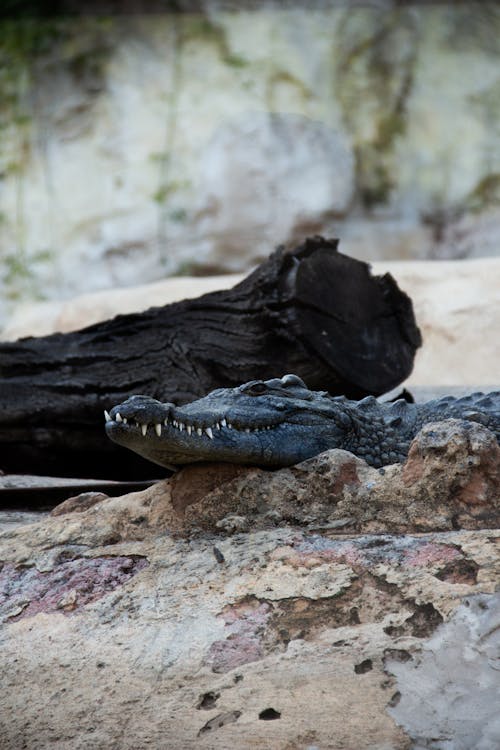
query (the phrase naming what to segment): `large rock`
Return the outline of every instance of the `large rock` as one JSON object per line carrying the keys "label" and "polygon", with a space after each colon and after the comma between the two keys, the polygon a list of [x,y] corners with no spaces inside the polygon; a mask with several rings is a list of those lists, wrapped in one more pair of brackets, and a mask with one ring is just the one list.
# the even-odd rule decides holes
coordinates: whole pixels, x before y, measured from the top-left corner
{"label": "large rock", "polygon": [[40,522],[7,530],[0,537],[0,616],[4,624],[0,647],[3,666],[0,696],[2,749],[163,748],[339,748],[409,750],[413,747],[441,750],[448,748],[494,750],[499,744],[495,618],[500,610],[496,588],[500,571],[498,551],[498,447],[483,427],[450,421],[418,436],[406,466],[377,471],[343,451],[332,451],[290,469],[268,472],[232,466],[193,467],[143,492],[100,501],[77,513],[73,501]]}
{"label": "large rock", "polygon": [[[354,158],[347,136],[300,115],[269,113],[250,113],[235,121],[224,125],[218,130],[207,146],[200,164],[200,192],[195,217],[195,228],[199,238],[197,252],[203,257],[210,257],[216,265],[237,269],[244,263],[266,258],[270,248],[285,241],[291,244],[305,235],[318,233],[332,217],[346,215],[354,192]],[[242,238],[251,238],[250,242],[242,242]]]}
{"label": "large rock", "polygon": [[495,4],[358,4],[355,11],[341,3],[237,3],[231,12],[213,0],[195,4],[198,12],[125,16],[57,19],[52,24],[12,23],[0,37],[0,66],[10,72],[1,80],[0,215],[0,320],[21,300],[69,298],[80,292],[141,284],[188,268],[245,270],[263,254],[263,242],[295,242],[299,233],[341,234],[348,252],[360,258],[439,258],[498,255],[498,159],[500,14]]}
{"label": "large rock", "polygon": [[67,333],[113,317],[119,314],[142,311],[151,307],[160,306],[233,286],[244,277],[236,274],[226,274],[199,278],[195,277],[175,277],[152,283],[129,287],[125,289],[115,289],[79,295],[70,300],[57,302],[27,303],[19,306],[8,321],[1,334],[2,340],[14,340],[28,336],[42,336],[57,332]]}
{"label": "large rock", "polygon": [[500,325],[500,259],[485,259],[453,261],[373,263],[374,271],[379,274],[384,267],[394,276],[399,286],[409,294],[412,299],[417,322],[422,331],[423,343],[416,356],[414,369],[408,381],[409,385],[469,385],[493,386],[498,385],[500,368],[500,338],[495,333]]}
{"label": "large rock", "polygon": [[385,664],[386,672],[396,678],[398,685],[412,686],[411,690],[395,693],[389,712],[399,725],[403,725],[412,737],[417,738],[412,747],[418,750],[452,747],[456,750],[482,749],[493,750],[498,747],[500,739],[500,720],[493,707],[500,701],[500,684],[498,678],[500,639],[498,620],[500,609],[500,594],[482,595],[465,598],[450,620],[436,631],[423,645],[421,652],[411,659],[396,653],[386,655]]}

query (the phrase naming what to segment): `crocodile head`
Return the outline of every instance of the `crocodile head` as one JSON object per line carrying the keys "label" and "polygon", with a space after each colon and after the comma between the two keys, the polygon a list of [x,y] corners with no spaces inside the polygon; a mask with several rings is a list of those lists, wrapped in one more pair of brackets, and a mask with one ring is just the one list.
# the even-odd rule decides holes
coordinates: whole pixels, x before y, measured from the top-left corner
{"label": "crocodile head", "polygon": [[236,388],[215,390],[204,397],[181,407],[140,395],[133,396],[105,413],[107,434],[114,441],[140,454],[151,461],[169,467],[197,462],[227,462],[274,466],[291,465],[326,450],[334,444],[342,446],[344,435],[350,424],[349,417],[339,408],[332,410],[331,398],[326,393],[311,392],[297,375],[286,375],[281,378],[251,381]]}

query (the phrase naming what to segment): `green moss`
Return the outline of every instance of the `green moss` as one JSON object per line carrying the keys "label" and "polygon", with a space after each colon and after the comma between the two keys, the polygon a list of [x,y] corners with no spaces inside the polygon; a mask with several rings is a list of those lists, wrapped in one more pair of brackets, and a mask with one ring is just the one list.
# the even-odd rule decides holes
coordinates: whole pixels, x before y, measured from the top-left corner
{"label": "green moss", "polygon": [[33,263],[49,263],[54,260],[55,254],[53,250],[49,248],[45,248],[38,251],[33,254],[31,259]]}
{"label": "green moss", "polygon": [[397,137],[403,135],[405,131],[405,123],[404,112],[396,110],[387,114],[379,119],[377,136],[375,140],[375,146],[380,150],[387,151],[391,149]]}
{"label": "green moss", "polygon": [[23,254],[13,253],[4,257],[5,274],[4,279],[5,283],[10,286],[21,280],[31,279],[33,275],[26,258]]}
{"label": "green moss", "polygon": [[484,210],[491,207],[500,205],[500,173],[493,173],[483,178],[469,195],[465,202],[465,210],[475,213],[479,213]]}
{"label": "green moss", "polygon": [[149,156],[149,160],[154,163],[158,163],[165,164],[170,160],[170,154],[167,152],[152,152]]}
{"label": "green moss", "polygon": [[165,204],[174,193],[189,186],[189,180],[172,180],[163,184],[153,193],[152,198],[156,203]]}
{"label": "green moss", "polygon": [[186,44],[191,41],[202,41],[213,45],[216,49],[223,63],[230,67],[240,69],[247,67],[249,63],[247,59],[234,53],[230,48],[226,33],[222,27],[206,17],[194,16],[181,18],[180,44]]}
{"label": "green moss", "polygon": [[372,144],[365,144],[357,149],[357,161],[360,199],[365,208],[370,209],[382,204],[387,204],[395,185],[392,175],[393,171],[392,151],[396,138],[404,133],[405,127],[404,118],[400,112],[393,112],[379,119],[377,133]]}
{"label": "green moss", "polygon": [[177,223],[184,223],[187,219],[187,211],[183,208],[177,208],[170,211],[168,215],[171,221]]}
{"label": "green moss", "polygon": [[42,55],[50,51],[57,39],[61,37],[62,29],[61,22],[53,19],[24,18],[20,20],[12,19],[0,20],[0,48],[2,56],[7,62],[26,61]]}
{"label": "green moss", "polygon": [[443,32],[443,40],[451,49],[463,52],[481,52],[497,56],[500,54],[500,8],[498,2],[489,2],[484,0],[480,3],[467,3],[445,4],[442,10],[444,23],[442,24]]}
{"label": "green moss", "polygon": [[17,175],[21,174],[22,170],[22,164],[17,161],[11,161],[6,164],[4,168],[4,172],[5,176],[10,176]]}
{"label": "green moss", "polygon": [[[334,58],[336,67],[337,90],[335,95],[341,103],[347,128],[353,137],[355,149],[360,202],[368,209],[389,201],[394,185],[392,176],[395,172],[394,155],[395,143],[406,131],[406,104],[412,88],[418,41],[418,16],[406,9],[392,9],[382,11],[346,12],[339,26]],[[367,130],[366,123],[372,126]]]}
{"label": "green moss", "polygon": [[104,66],[114,38],[106,19],[86,18],[73,19],[24,17],[19,19],[14,18],[0,19],[0,126],[12,125],[19,129],[31,123],[31,95],[40,74],[50,74],[51,70],[58,71],[65,66],[77,84],[81,81],[91,91],[103,75]]}
{"label": "green moss", "polygon": [[227,65],[234,68],[245,68],[248,64],[247,60],[241,56],[234,54],[228,54],[223,58],[223,62]]}
{"label": "green moss", "polygon": [[32,19],[25,19],[19,22],[12,19],[0,21],[0,121],[4,126],[11,124],[20,127],[26,124],[30,116],[23,106],[22,100],[31,79],[31,60],[41,52],[48,44],[48,39],[52,39],[52,23],[48,28],[43,24]]}
{"label": "green moss", "polygon": [[11,301],[17,301],[25,299],[36,300],[45,300],[46,296],[39,286],[35,272],[33,268],[36,263],[43,263],[52,262],[55,253],[50,249],[46,248],[29,256],[24,251],[20,250],[9,253],[2,258],[2,276],[5,287],[4,293],[7,299]]}
{"label": "green moss", "polygon": [[[8,296],[13,299],[37,296],[37,283],[32,268],[33,264],[51,262],[52,254],[48,248],[29,255],[26,248],[26,221],[23,196],[24,188],[23,171],[30,158],[33,141],[31,130],[36,90],[41,80],[50,78],[51,74],[65,68],[75,86],[83,86],[89,94],[100,90],[110,43],[106,33],[108,27],[99,20],[86,18],[81,19],[23,17],[0,20],[0,129],[4,135],[0,142],[4,178],[16,180],[17,205],[12,225],[15,247],[2,258],[2,271]],[[45,90],[56,98],[56,90]]]}
{"label": "green moss", "polygon": [[170,186],[164,185],[159,188],[154,192],[152,196],[152,200],[160,204],[164,203],[167,199],[171,192]]}
{"label": "green moss", "polygon": [[193,276],[196,265],[194,261],[185,261],[180,263],[172,273],[171,276]]}
{"label": "green moss", "polygon": [[273,89],[282,85],[288,85],[296,88],[305,101],[313,99],[313,92],[300,79],[286,71],[282,70],[279,70],[269,76],[267,84],[267,100],[271,103]]}
{"label": "green moss", "polygon": [[394,183],[390,176],[390,171],[388,167],[382,164],[378,164],[368,170],[360,159],[358,171],[360,178],[359,194],[362,205],[368,209],[372,209],[378,205],[387,203],[390,197],[391,192],[394,187]]}

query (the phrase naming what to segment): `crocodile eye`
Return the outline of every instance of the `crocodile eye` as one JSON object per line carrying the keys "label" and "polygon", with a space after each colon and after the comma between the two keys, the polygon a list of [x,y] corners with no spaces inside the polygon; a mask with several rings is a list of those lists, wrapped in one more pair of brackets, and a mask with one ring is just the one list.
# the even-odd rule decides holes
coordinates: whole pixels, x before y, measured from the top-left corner
{"label": "crocodile eye", "polygon": [[253,395],[262,395],[267,391],[267,387],[265,383],[261,381],[262,382],[256,382],[252,384],[245,389],[248,394]]}

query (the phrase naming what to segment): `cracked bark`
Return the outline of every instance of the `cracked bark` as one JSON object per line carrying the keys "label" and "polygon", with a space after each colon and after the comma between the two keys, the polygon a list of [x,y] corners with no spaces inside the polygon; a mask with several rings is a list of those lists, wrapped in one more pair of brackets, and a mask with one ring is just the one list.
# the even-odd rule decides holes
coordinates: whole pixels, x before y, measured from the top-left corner
{"label": "cracked bark", "polygon": [[79,331],[0,344],[0,420],[1,470],[13,472],[134,479],[161,476],[162,470],[111,443],[104,435],[102,411],[136,392],[181,404],[200,396],[217,387],[231,387],[251,379],[276,377],[294,371],[311,387],[357,398],[390,390],[411,373],[415,351],[422,344],[409,297],[400,290],[390,275],[372,277],[368,265],[338,253],[336,240],[310,239],[290,253],[280,249],[235,287],[135,314],[122,315]]}

